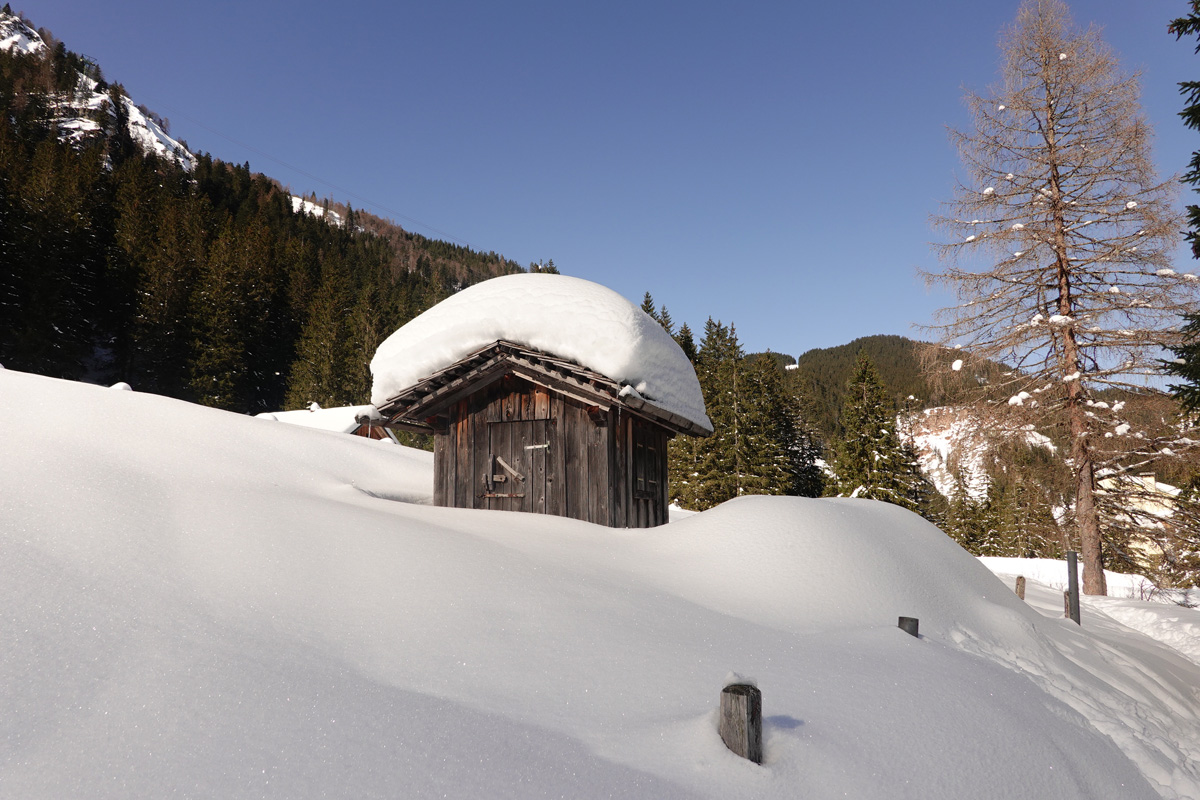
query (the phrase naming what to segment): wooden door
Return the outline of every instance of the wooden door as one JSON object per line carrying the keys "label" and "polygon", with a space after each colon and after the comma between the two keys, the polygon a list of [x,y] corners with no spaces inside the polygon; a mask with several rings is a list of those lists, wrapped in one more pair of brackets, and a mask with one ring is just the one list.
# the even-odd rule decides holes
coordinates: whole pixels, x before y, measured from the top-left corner
{"label": "wooden door", "polygon": [[547,513],[547,463],[550,453],[549,420],[539,420],[488,422],[489,455],[485,462],[484,493],[488,509]]}

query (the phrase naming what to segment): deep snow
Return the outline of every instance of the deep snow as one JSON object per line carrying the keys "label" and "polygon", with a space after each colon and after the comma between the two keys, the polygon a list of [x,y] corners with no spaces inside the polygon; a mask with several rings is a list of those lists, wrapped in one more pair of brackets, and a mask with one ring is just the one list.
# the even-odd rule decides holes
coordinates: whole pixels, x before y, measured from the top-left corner
{"label": "deep snow", "polygon": [[373,376],[372,404],[382,407],[390,397],[498,339],[511,341],[576,362],[634,390],[644,398],[711,431],[700,386],[690,361],[662,326],[615,291],[591,281],[556,274],[532,273],[496,277],[467,288],[420,314],[386,339],[378,348],[370,365]]}
{"label": "deep snow", "polygon": [[[872,501],[744,498],[651,530],[614,530],[563,518],[430,507],[430,456],[409,449],[211,410],[159,397],[0,371],[0,703],[0,797],[568,797],[1142,798],[1200,797],[1200,667],[1177,651],[1111,617],[1086,616],[1083,628],[1055,617],[1056,590],[1033,584],[1029,604],[935,528],[905,510]],[[766,761],[761,768],[732,756],[717,737],[714,713],[723,677],[732,671],[756,676],[764,696]],[[896,628],[898,614],[921,618],[918,640]]]}

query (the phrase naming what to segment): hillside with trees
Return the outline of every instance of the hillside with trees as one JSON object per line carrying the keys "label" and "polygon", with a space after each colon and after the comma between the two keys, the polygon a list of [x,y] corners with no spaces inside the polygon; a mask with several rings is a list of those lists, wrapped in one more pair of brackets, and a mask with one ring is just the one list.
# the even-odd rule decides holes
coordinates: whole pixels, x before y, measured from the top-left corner
{"label": "hillside with trees", "polygon": [[[204,154],[186,159],[166,157],[133,141],[125,112],[129,105],[121,85],[107,82],[99,67],[41,30],[46,46],[32,52],[0,51],[0,263],[0,364],[59,377],[103,382],[128,381],[139,389],[248,413],[309,404],[338,405],[366,402],[370,391],[369,360],[381,338],[453,291],[488,277],[521,270],[503,257],[419,236],[377,217],[343,206],[340,226],[294,208],[289,194],[272,178]],[[99,108],[79,107],[78,96],[108,92]]]}

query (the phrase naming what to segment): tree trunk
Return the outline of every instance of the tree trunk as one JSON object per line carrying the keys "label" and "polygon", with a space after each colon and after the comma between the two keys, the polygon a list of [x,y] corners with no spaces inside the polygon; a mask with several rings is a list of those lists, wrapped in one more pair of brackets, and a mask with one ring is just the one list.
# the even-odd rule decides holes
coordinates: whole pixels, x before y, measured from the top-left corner
{"label": "tree trunk", "polygon": [[1082,422],[1082,409],[1076,406],[1071,409],[1072,415],[1071,425],[1073,438],[1072,451],[1076,479],[1075,514],[1079,531],[1083,566],[1083,593],[1090,595],[1107,595],[1104,572],[1099,521],[1094,494],[1094,473],[1092,457],[1088,446],[1086,428],[1079,432],[1076,420],[1077,415]]}

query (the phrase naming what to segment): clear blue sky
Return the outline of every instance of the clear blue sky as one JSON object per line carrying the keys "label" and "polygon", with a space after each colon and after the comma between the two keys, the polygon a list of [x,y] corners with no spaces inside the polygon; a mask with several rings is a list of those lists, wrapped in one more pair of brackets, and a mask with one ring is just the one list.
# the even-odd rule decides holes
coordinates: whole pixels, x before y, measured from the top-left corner
{"label": "clear blue sky", "polygon": [[[998,31],[1015,17],[1017,0],[733,3],[681,2],[584,3],[234,1],[165,3],[160,0],[10,0],[14,8],[94,60],[136,100],[172,120],[172,133],[192,148],[273,176],[299,193],[316,192],[386,216],[417,232],[502,254],[521,263],[552,258],[563,272],[604,283],[638,302],[646,290],[699,333],[707,316],[734,323],[748,352],[769,348],[793,354],[880,332],[921,337],[915,328],[950,298],[925,290],[915,268],[931,265],[929,217],[950,194],[958,161],[944,130],[966,124],[961,86],[983,89],[996,78]],[[1070,5],[1078,22],[1099,24],[1129,70],[1143,70],[1143,105],[1157,133],[1155,156],[1163,177],[1182,171],[1200,139],[1179,122],[1178,80],[1200,79],[1200,56],[1166,33],[1167,22],[1188,9],[1185,0],[1078,0]]]}

